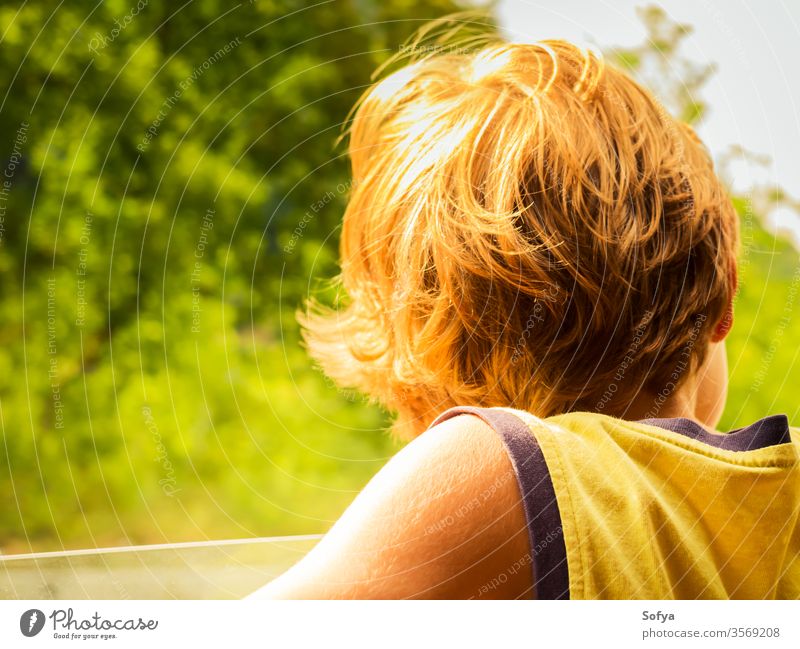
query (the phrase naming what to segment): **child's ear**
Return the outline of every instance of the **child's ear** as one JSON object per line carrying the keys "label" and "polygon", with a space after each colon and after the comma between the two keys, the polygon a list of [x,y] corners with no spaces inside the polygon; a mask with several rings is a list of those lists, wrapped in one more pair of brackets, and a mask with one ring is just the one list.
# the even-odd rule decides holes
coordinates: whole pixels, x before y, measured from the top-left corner
{"label": "child's ear", "polygon": [[718,343],[725,339],[732,328],[733,324],[733,301],[738,289],[738,274],[735,265],[732,265],[729,275],[729,279],[732,289],[726,311],[723,317],[717,324],[711,337],[711,342]]}

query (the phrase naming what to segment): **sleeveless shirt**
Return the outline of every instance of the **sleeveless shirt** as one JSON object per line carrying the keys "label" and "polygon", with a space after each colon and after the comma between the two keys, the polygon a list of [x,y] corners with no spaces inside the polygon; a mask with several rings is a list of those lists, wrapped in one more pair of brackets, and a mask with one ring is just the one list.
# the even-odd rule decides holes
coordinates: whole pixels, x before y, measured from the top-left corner
{"label": "sleeveless shirt", "polygon": [[535,597],[542,599],[637,599],[800,598],[800,431],[789,427],[786,415],[775,415],[725,434],[708,432],[692,420],[680,418],[627,421],[596,413],[577,412],[541,419],[525,411],[511,408],[456,407],[443,412],[430,426],[457,415],[471,414],[488,423],[502,438],[517,477],[528,528]]}

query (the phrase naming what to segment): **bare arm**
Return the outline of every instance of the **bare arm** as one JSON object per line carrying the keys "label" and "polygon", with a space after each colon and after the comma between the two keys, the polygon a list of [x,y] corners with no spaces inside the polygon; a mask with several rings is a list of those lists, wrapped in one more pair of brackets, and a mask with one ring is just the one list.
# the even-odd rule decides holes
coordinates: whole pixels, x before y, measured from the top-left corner
{"label": "bare arm", "polygon": [[345,598],[458,598],[485,597],[503,598],[530,597],[531,589],[530,549],[524,512],[514,471],[501,441],[492,428],[474,416],[464,415],[447,420],[426,432],[397,454],[373,479],[319,544],[292,569],[257,592],[255,597],[310,599]]}

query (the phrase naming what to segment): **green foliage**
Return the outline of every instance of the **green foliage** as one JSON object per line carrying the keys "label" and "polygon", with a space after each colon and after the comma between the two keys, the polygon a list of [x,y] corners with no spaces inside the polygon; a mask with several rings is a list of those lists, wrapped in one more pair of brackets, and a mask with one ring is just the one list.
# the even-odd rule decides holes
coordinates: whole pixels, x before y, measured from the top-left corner
{"label": "green foliage", "polygon": [[275,0],[236,3],[200,0],[185,5],[124,0],[89,5],[48,1],[19,5],[4,0],[0,5],[4,73],[1,91],[2,159],[19,158],[3,198],[0,249],[0,402],[4,443],[0,452],[0,491],[7,500],[0,523],[0,549],[36,549],[324,531],[394,450],[384,414],[328,384],[300,349],[294,316],[315,277],[331,277],[336,271],[337,230],[348,191],[348,167],[343,148],[334,146],[345,118],[373,72],[424,21],[458,9],[449,0],[366,3],[355,0],[304,4]]}
{"label": "green foliage", "polygon": [[739,291],[735,307],[735,325],[727,340],[730,375],[729,397],[721,425],[724,430],[747,424],[768,414],[785,412],[796,426],[800,412],[796,388],[800,371],[800,328],[796,325],[800,317],[800,260],[796,249],[786,241],[766,231],[760,224],[749,201],[739,197],[735,202],[741,218],[742,248],[739,265]]}

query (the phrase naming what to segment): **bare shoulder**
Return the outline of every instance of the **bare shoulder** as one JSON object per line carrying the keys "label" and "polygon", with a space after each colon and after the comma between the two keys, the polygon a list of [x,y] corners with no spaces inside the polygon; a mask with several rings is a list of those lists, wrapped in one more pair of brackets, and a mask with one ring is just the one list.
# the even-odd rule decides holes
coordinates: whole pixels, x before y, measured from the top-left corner
{"label": "bare shoulder", "polygon": [[520,597],[529,596],[532,580],[530,569],[510,569],[525,564],[530,551],[524,511],[513,467],[498,435],[485,423],[472,415],[458,415],[435,426],[406,446],[378,473],[314,550],[289,572],[257,592],[256,596],[291,598],[420,598]]}

